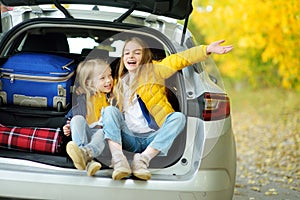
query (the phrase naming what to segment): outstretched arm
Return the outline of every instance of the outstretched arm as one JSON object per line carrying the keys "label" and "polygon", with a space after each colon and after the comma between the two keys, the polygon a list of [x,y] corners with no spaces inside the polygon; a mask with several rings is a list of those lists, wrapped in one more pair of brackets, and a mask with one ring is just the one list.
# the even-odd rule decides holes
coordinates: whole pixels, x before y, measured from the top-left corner
{"label": "outstretched arm", "polygon": [[222,46],[219,45],[225,42],[225,40],[220,40],[215,42],[214,42],[208,45],[206,50],[208,55],[212,53],[220,54],[224,54],[230,52],[233,48],[233,46],[232,45]]}

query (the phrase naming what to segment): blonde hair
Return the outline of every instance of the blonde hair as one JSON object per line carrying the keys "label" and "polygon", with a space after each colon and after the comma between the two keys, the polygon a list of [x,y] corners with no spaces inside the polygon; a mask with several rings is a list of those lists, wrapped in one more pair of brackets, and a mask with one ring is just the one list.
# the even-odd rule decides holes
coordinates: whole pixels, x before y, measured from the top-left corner
{"label": "blonde hair", "polygon": [[135,73],[135,76],[129,89],[132,93],[131,96],[131,100],[136,90],[141,84],[141,77],[143,77],[143,82],[145,83],[150,79],[149,77],[155,78],[153,68],[152,60],[153,58],[152,53],[150,49],[146,43],[141,39],[137,37],[133,37],[127,40],[126,39],[122,52],[122,54],[118,71],[118,75],[117,79],[115,83],[114,91],[114,95],[117,101],[116,102],[120,110],[122,110],[123,106],[124,98],[123,100],[124,95],[124,91],[123,87],[122,78],[125,74],[127,71],[124,64],[124,58],[123,60],[125,46],[130,42],[134,42],[138,44],[142,47],[142,56],[141,60],[140,67],[138,67]]}
{"label": "blonde hair", "polygon": [[89,98],[99,92],[96,86],[96,81],[99,79],[94,79],[98,76],[101,76],[110,66],[107,62],[101,59],[92,59],[80,62],[77,68],[76,74],[76,94],[80,95],[84,94],[86,97],[87,110],[87,114],[88,114],[93,110],[93,106],[92,102],[88,101]]}

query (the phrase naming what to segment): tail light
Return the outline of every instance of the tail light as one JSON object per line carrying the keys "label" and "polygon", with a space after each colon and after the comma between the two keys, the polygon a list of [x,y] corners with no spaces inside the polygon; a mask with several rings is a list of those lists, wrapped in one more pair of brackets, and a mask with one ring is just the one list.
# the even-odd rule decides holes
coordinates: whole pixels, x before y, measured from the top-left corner
{"label": "tail light", "polygon": [[229,98],[226,94],[208,93],[204,93],[203,98],[203,102],[202,119],[205,121],[210,121],[223,119],[229,116],[230,114],[230,102]]}

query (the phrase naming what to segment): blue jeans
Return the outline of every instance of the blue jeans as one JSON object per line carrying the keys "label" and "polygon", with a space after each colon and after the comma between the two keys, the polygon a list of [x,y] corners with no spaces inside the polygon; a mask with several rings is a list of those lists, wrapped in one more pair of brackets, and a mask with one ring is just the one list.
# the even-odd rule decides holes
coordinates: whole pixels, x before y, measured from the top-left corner
{"label": "blue jeans", "polygon": [[165,121],[159,130],[148,133],[134,133],[129,130],[122,114],[119,109],[113,106],[109,106],[104,109],[102,116],[103,116],[103,127],[104,135],[105,139],[109,139],[121,145],[123,149],[128,151],[140,153],[142,152],[149,146],[160,151],[159,155],[166,156],[172,144],[175,139],[183,129],[185,125],[186,121],[185,115],[180,112],[174,112],[168,115]]}
{"label": "blue jeans", "polygon": [[70,124],[71,134],[72,140],[80,147],[85,147],[90,149],[94,158],[99,157],[102,152],[105,146],[105,142],[103,132],[103,130],[98,128],[90,128],[87,123],[86,119],[83,116],[79,115],[75,115],[71,120]]}

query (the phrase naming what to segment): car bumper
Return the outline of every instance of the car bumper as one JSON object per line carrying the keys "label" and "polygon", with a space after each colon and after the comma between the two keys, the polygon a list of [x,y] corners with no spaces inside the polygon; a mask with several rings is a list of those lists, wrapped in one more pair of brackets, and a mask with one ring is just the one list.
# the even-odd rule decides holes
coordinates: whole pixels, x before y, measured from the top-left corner
{"label": "car bumper", "polygon": [[115,200],[120,199],[124,200],[129,199],[141,199],[145,200],[162,199],[182,200],[205,199],[231,199],[232,195],[232,188],[229,175],[225,170],[210,170],[198,171],[192,179],[187,181],[161,181],[155,180],[143,181],[131,179],[117,181],[113,180],[109,177],[88,177],[85,172],[78,173],[78,170],[67,170],[68,173],[53,174],[51,173],[35,173],[23,171],[10,171],[0,169],[1,176],[0,181],[1,188],[0,196],[5,197],[32,199],[113,199]]}

